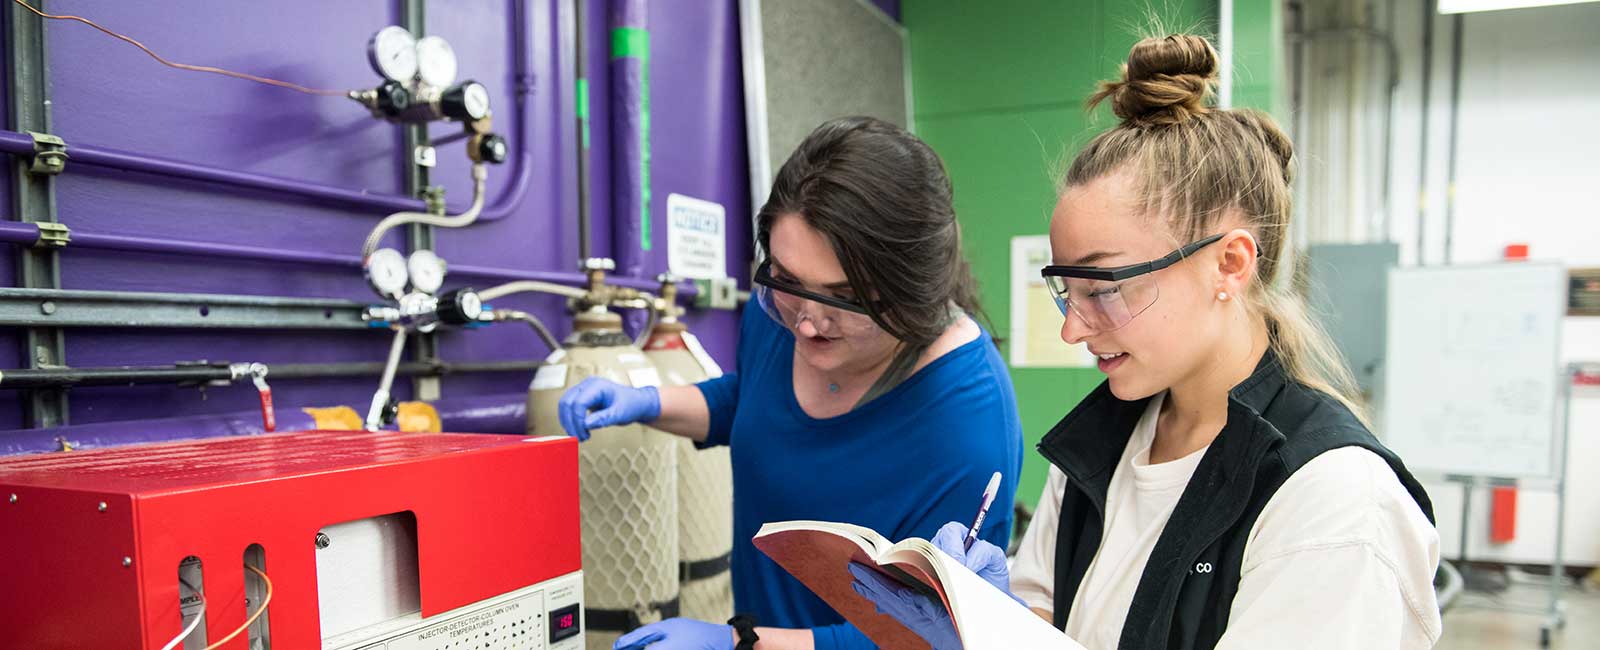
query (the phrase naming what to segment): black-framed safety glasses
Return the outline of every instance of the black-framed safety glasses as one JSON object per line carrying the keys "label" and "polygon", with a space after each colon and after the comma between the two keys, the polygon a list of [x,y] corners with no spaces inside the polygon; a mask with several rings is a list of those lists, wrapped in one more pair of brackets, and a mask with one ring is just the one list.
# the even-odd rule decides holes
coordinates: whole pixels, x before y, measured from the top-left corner
{"label": "black-framed safety glasses", "polygon": [[1119,329],[1150,307],[1159,296],[1159,286],[1153,273],[1178,263],[1205,247],[1222,239],[1225,234],[1218,234],[1191,243],[1155,260],[1119,267],[1067,266],[1052,265],[1044,267],[1041,272],[1052,297],[1064,318],[1075,312],[1092,331],[1103,332]]}
{"label": "black-framed safety glasses", "polygon": [[753,281],[755,285],[838,309],[862,315],[869,315],[867,308],[859,302],[820,294],[809,291],[797,284],[783,281],[772,276],[771,269],[771,260],[765,260],[756,269]]}
{"label": "black-framed safety glasses", "polygon": [[810,321],[817,334],[830,337],[848,337],[862,335],[882,326],[860,301],[815,293],[793,282],[775,278],[772,274],[770,261],[764,261],[758,268],[753,279],[753,298],[772,319],[799,334],[811,335],[810,331],[800,329],[800,323]]}

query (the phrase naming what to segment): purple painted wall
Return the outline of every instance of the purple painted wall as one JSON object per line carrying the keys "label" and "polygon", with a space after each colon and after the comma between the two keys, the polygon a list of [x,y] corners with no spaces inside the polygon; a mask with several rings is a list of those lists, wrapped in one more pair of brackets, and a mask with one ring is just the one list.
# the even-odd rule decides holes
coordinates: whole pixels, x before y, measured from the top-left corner
{"label": "purple painted wall", "polygon": [[896,21],[900,21],[901,0],[871,0],[871,3],[879,8]]}
{"label": "purple painted wall", "polygon": [[[400,132],[346,99],[314,97],[232,79],[165,68],[133,48],[80,24],[53,21],[46,27],[56,132],[70,143],[89,144],[373,192],[401,192]],[[642,255],[648,276],[666,270],[665,201],[670,192],[716,201],[728,207],[730,276],[747,276],[750,232],[736,0],[699,3],[651,2],[654,249]],[[398,21],[396,3],[218,3],[201,0],[172,0],[159,5],[56,0],[51,10],[83,15],[131,36],[172,60],[215,65],[321,87],[358,88],[377,84],[365,60],[364,43],[373,30]],[[366,232],[383,214],[71,164],[57,184],[60,221],[89,231],[355,255]],[[491,170],[489,204],[501,199],[514,177],[518,147],[530,148],[534,182],[508,218],[462,230],[437,230],[437,251],[454,264],[533,270],[577,270],[573,82],[561,52],[563,1],[528,0],[534,89],[527,106],[531,140],[513,143],[513,160]],[[63,288],[76,289],[258,294],[373,300],[358,271],[67,248],[61,255]],[[78,366],[160,364],[199,359],[266,362],[381,361],[389,340],[387,332],[275,333],[73,329],[67,335],[68,364]],[[490,86],[498,132],[514,131],[512,2],[429,2],[425,27],[453,43],[462,76]],[[208,391],[162,387],[77,389],[71,395],[72,423],[230,412],[254,407],[253,390],[240,386]],[[586,0],[586,49],[591,94],[593,254],[611,255],[606,0]],[[547,353],[526,327],[506,325],[441,335],[441,356],[448,361],[539,359]],[[363,411],[377,379],[273,382],[277,402],[288,405],[349,404]],[[471,192],[462,144],[441,145],[432,182],[448,187],[451,206],[464,205]],[[518,392],[530,381],[524,373],[445,377],[444,396]],[[718,312],[690,315],[689,321],[720,361],[731,364],[736,316]],[[570,328],[558,299],[515,296],[496,303],[534,311],[562,336]],[[20,367],[21,332],[0,329],[0,368]],[[0,430],[23,426],[19,394],[0,391]],[[0,247],[0,282],[14,283],[15,250]],[[496,281],[453,273],[446,286],[488,286]],[[9,187],[0,183],[0,198],[9,211]],[[452,133],[450,126],[434,125],[434,136]],[[409,382],[401,380],[399,397],[409,396]]]}

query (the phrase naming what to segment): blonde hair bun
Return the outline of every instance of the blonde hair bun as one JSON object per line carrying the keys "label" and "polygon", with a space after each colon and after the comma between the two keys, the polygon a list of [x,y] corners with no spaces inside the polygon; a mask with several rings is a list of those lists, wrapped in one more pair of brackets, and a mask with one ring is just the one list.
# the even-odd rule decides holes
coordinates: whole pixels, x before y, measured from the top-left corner
{"label": "blonde hair bun", "polygon": [[1219,56],[1210,43],[1202,37],[1184,34],[1175,34],[1160,38],[1145,38],[1134,45],[1123,68],[1121,80],[1100,82],[1098,91],[1088,99],[1091,107],[1106,99],[1110,100],[1113,112],[1126,123],[1135,126],[1152,126],[1177,124],[1209,111],[1207,103],[1219,74]]}

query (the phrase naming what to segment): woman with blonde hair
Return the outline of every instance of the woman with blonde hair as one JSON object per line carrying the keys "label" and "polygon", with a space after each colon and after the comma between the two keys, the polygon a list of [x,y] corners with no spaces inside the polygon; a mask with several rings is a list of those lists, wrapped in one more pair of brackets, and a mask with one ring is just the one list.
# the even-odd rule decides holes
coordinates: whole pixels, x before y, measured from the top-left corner
{"label": "woman with blonde hair", "polygon": [[[1431,580],[1438,563],[1438,540],[1428,496],[1397,456],[1383,446],[1366,427],[1351,375],[1333,345],[1288,286],[1285,259],[1290,212],[1291,144],[1269,116],[1254,110],[1218,110],[1207,101],[1218,70],[1218,54],[1203,37],[1174,35],[1142,40],[1133,47],[1121,80],[1104,82],[1088,103],[1108,102],[1121,123],[1093,139],[1071,164],[1050,223],[1053,264],[1042,270],[1064,318],[1061,335],[1068,344],[1086,343],[1107,380],[1060,421],[1038,447],[1052,465],[1037,513],[1010,571],[983,542],[963,550],[961,523],[947,524],[936,543],[1087,648],[1428,648],[1439,638],[1440,619]],[[859,566],[856,589],[940,648],[960,647],[947,620],[915,594]]]}

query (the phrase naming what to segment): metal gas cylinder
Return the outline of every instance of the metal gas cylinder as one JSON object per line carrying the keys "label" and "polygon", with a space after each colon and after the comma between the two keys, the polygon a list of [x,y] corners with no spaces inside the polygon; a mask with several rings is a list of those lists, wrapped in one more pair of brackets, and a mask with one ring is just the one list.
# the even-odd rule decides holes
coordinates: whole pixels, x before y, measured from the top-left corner
{"label": "metal gas cylinder", "polygon": [[[637,424],[596,430],[579,448],[580,498],[587,649],[607,650],[621,634],[635,627],[678,615],[679,579],[678,573],[677,458],[680,438]],[[597,305],[577,314],[573,333],[537,373],[528,394],[529,434],[563,435],[556,406],[565,390],[594,375],[635,387],[658,385],[661,377],[653,364],[621,329],[621,317]]]}
{"label": "metal gas cylinder", "polygon": [[[676,440],[677,460],[678,547],[680,558],[679,573],[683,616],[699,620],[718,622],[727,620],[734,615],[731,587],[732,507],[732,489],[729,449],[725,446],[699,450],[686,437]],[[721,369],[682,322],[677,320],[675,278],[663,275],[661,292],[662,306],[660,318],[644,345],[644,353],[657,367],[665,386],[689,385],[723,375]]]}

